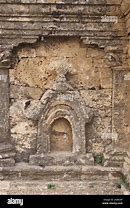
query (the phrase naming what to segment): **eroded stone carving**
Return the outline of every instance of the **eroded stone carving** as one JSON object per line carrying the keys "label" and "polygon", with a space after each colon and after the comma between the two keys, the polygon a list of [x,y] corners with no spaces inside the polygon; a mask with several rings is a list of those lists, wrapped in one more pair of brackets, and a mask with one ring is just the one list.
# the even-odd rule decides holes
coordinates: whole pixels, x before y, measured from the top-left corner
{"label": "eroded stone carving", "polygon": [[[46,154],[51,153],[51,137],[52,127],[55,121],[62,119],[62,122],[64,122],[64,119],[69,123],[72,130],[72,134],[70,134],[69,137],[72,135],[71,141],[72,138],[72,153],[79,154],[85,154],[86,152],[86,144],[85,129],[85,125],[91,121],[92,117],[92,113],[90,109],[91,108],[86,107],[86,105],[83,99],[78,91],[74,91],[71,85],[68,84],[66,78],[67,70],[60,72],[51,89],[45,92],[41,99],[41,101],[43,105],[43,110],[40,117],[38,125],[37,147],[37,155],[42,155]],[[66,143],[62,142],[61,141],[61,145]],[[60,151],[63,148],[59,148],[59,153]],[[66,133],[64,132],[60,132],[60,133],[64,134]],[[64,147],[63,150],[65,150]]]}
{"label": "eroded stone carving", "polygon": [[41,153],[50,151],[49,136],[49,132],[51,124],[57,119],[62,118],[64,118],[68,120],[71,125],[72,129],[73,141],[73,152],[79,152],[86,153],[85,142],[85,124],[90,122],[92,115],[90,109],[86,107],[85,103],[81,97],[78,91],[73,91],[71,86],[67,83],[66,84],[66,79],[65,74],[60,74],[57,78],[57,79],[52,88],[53,89],[48,91],[42,96],[41,100],[44,106],[43,109],[42,115],[39,122],[38,129],[38,152]]}

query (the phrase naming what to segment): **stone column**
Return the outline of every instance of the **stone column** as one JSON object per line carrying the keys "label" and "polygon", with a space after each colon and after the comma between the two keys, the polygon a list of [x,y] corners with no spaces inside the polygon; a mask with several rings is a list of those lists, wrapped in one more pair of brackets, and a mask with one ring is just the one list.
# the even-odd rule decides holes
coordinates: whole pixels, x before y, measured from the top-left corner
{"label": "stone column", "polygon": [[0,67],[0,167],[8,166],[12,166],[16,163],[15,162],[13,158],[15,153],[14,154],[14,149],[12,145],[9,143],[10,135],[9,115],[9,69],[6,67]]}

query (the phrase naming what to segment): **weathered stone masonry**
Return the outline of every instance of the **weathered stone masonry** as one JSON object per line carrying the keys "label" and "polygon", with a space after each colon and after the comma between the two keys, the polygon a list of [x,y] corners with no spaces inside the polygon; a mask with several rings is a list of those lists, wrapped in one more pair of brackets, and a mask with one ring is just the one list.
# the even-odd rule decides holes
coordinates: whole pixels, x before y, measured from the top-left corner
{"label": "weathered stone masonry", "polygon": [[[104,161],[104,166],[122,166],[124,159],[129,148],[130,138],[129,100],[130,78],[130,48],[129,44],[130,24],[129,2],[126,0],[122,1],[112,0],[101,0],[100,2],[95,0],[85,1],[28,1],[8,1],[2,0],[0,6],[0,90],[1,94],[0,103],[0,153],[1,155],[0,166],[13,166],[15,162],[25,161],[34,164],[46,165],[65,164],[69,160],[69,165],[78,164],[94,165],[94,159],[98,156],[102,157]],[[61,150],[67,151],[65,155],[61,154]],[[55,151],[59,153],[57,157]],[[63,139],[68,138],[67,142]]]}

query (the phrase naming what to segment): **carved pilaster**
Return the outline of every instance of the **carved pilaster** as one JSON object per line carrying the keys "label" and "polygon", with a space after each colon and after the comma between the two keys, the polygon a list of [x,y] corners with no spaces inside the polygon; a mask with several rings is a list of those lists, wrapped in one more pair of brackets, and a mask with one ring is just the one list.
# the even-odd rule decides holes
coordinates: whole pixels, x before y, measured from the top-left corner
{"label": "carved pilaster", "polygon": [[15,163],[14,158],[13,160],[14,155],[15,155],[13,146],[9,143],[10,135],[9,118],[9,70],[7,66],[6,67],[2,66],[0,68],[0,166],[13,166]]}

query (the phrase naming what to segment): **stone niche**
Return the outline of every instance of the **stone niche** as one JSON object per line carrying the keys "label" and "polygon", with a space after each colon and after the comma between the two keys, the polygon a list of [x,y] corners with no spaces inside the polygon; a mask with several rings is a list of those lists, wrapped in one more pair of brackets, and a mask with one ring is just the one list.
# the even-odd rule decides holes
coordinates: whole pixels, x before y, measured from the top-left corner
{"label": "stone niche", "polygon": [[10,70],[10,116],[11,142],[14,143],[16,150],[16,154],[15,158],[17,162],[22,161],[38,164],[44,163],[46,158],[51,158],[47,164],[56,164],[57,160],[61,159],[61,163],[64,164],[64,161],[71,161],[76,161],[85,160],[87,164],[93,161],[92,155],[96,155],[103,154],[110,147],[112,142],[110,138],[104,140],[103,136],[106,132],[108,135],[111,131],[112,117],[112,73],[109,64],[104,55],[104,50],[97,48],[88,48],[77,38],[61,38],[45,38],[44,42],[40,41],[31,45],[20,45],[16,54],[18,58],[18,61],[14,68]]}
{"label": "stone niche", "polygon": [[41,101],[43,105],[43,109],[38,124],[37,149],[37,154],[30,156],[30,164],[49,165],[61,165],[84,164],[89,164],[87,163],[93,164],[93,159],[92,154],[86,154],[86,140],[85,129],[86,123],[90,123],[92,119],[92,113],[90,109],[86,105],[79,92],[74,90],[71,85],[68,84],[66,78],[68,72],[63,72],[61,71],[51,89],[46,91],[42,97]]}
{"label": "stone niche", "polygon": [[72,136],[72,129],[70,124],[67,119],[63,118],[61,118],[54,120],[54,121],[51,126],[50,133],[50,149],[51,153],[53,150],[53,152],[60,151],[67,151],[71,152],[72,150],[73,143]]}

